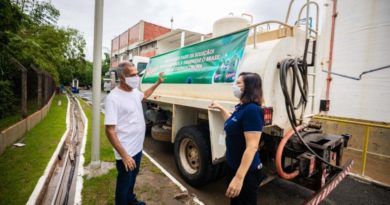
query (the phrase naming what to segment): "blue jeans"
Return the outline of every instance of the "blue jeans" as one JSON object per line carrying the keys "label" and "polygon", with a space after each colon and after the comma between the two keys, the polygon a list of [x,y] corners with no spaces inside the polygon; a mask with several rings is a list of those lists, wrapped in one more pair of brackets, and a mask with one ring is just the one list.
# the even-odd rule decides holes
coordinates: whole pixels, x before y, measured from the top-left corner
{"label": "blue jeans", "polygon": [[130,202],[134,200],[136,196],[134,193],[134,188],[136,180],[136,178],[139,172],[140,164],[142,155],[142,151],[132,157],[135,160],[136,164],[136,169],[127,172],[124,165],[122,160],[116,160],[116,165],[118,172],[116,187],[115,198],[115,204],[118,205],[125,205],[130,204]]}

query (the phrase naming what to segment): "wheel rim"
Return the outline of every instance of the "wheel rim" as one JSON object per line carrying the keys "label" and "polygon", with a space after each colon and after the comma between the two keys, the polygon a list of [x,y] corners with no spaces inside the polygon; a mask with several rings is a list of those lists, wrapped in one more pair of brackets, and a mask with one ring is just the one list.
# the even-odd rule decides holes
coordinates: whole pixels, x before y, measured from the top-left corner
{"label": "wheel rim", "polygon": [[181,141],[180,146],[180,150],[179,154],[181,163],[186,172],[190,174],[194,174],[199,170],[200,162],[199,149],[192,139],[186,138]]}

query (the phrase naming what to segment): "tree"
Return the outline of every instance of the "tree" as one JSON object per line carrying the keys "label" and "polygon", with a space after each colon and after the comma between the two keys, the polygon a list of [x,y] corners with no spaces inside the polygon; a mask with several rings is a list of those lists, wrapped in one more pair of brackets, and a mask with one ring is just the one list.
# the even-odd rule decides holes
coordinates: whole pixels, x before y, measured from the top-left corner
{"label": "tree", "polygon": [[29,16],[33,23],[40,25],[55,25],[57,22],[60,15],[60,14],[59,10],[54,7],[51,3],[50,1],[25,0],[12,0],[12,3],[20,9],[21,11]]}
{"label": "tree", "polygon": [[111,64],[110,59],[110,54],[105,52],[104,55],[105,57],[103,61],[102,62],[102,76],[104,76],[107,71],[108,73]]}

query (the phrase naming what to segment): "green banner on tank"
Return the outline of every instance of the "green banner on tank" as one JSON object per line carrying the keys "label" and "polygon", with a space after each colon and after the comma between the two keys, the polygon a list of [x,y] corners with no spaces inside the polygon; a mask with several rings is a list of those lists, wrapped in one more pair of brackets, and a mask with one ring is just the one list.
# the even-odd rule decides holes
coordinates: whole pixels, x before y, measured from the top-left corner
{"label": "green banner on tank", "polygon": [[238,64],[242,60],[249,30],[245,30],[239,32],[223,36],[185,47],[163,54],[151,58],[142,81],[142,83],[155,83],[160,72],[165,72],[165,79],[164,83],[181,84],[201,84],[224,83],[230,83],[235,81]]}

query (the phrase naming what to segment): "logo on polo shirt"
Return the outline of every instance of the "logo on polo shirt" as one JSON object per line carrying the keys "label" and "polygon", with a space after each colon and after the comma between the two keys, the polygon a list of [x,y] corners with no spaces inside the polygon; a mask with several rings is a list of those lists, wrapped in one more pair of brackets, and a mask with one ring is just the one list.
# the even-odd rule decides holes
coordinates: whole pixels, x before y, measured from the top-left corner
{"label": "logo on polo shirt", "polygon": [[232,121],[237,122],[237,120],[235,116],[232,118]]}

